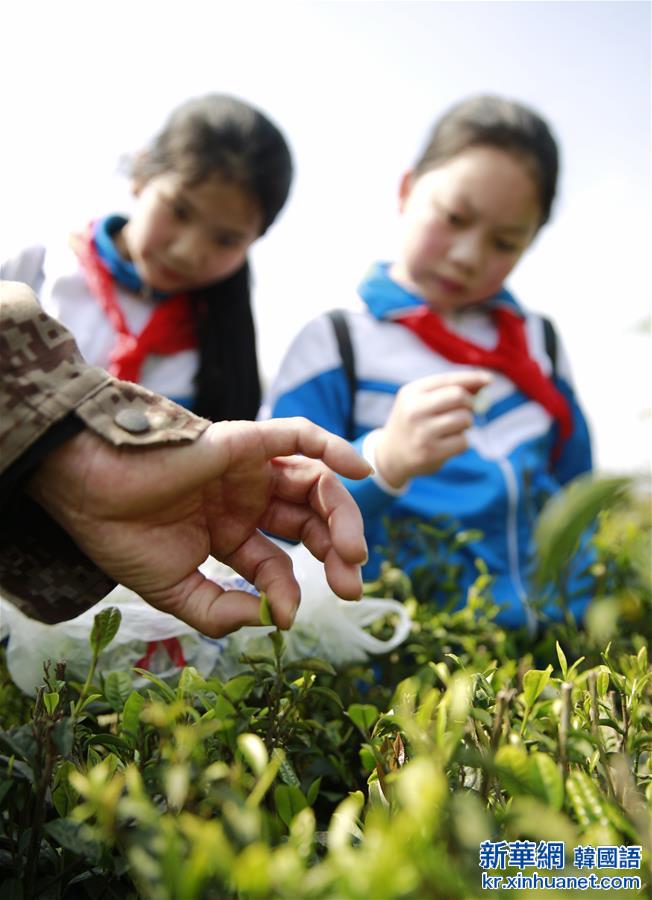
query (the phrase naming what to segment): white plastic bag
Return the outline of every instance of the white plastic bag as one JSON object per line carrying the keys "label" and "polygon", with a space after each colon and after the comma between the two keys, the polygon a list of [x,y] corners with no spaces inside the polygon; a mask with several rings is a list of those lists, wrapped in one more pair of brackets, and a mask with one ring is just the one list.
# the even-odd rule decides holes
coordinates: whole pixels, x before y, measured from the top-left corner
{"label": "white plastic bag", "polygon": [[139,665],[165,677],[174,674],[192,654],[192,665],[211,667],[215,653],[203,648],[197,638],[197,632],[174,617],[156,610],[132,592],[120,587],[75,619],[51,625],[27,617],[8,601],[0,599],[0,613],[4,631],[9,637],[6,660],[9,672],[14,682],[26,693],[34,696],[43,679],[43,662],[49,659],[53,663],[65,660],[67,677],[83,682],[91,664],[92,654],[89,639],[96,614],[109,607],[118,606],[122,615],[121,625],[115,637],[99,658],[98,671],[126,669]]}
{"label": "white plastic bag", "polygon": [[[96,613],[111,606],[119,607],[122,618],[118,633],[100,656],[98,670],[103,672],[140,666],[168,678],[185,665],[191,665],[206,676],[213,674],[223,678],[231,677],[242,669],[240,655],[269,652],[268,635],[273,627],[247,627],[219,639],[209,638],[170,615],[157,610],[120,584],[99,603],[75,619],[50,626],[26,617],[12,604],[0,598],[0,611],[3,633],[8,633],[7,664],[11,677],[24,692],[34,695],[42,679],[44,660],[65,660],[69,677],[84,680],[91,662],[90,635]],[[323,566],[301,545],[293,546],[281,544],[292,559],[302,598],[293,627],[285,635],[285,658],[288,662],[311,656],[326,659],[338,668],[355,663],[364,663],[373,655],[389,652],[405,640],[410,630],[410,619],[404,606],[395,600],[367,598],[355,602],[341,600],[333,593],[326,580]],[[254,588],[228,567],[209,557],[201,567],[205,575],[223,586],[256,592]],[[364,629],[378,620],[389,617],[394,621],[394,632],[386,642],[376,638]]]}

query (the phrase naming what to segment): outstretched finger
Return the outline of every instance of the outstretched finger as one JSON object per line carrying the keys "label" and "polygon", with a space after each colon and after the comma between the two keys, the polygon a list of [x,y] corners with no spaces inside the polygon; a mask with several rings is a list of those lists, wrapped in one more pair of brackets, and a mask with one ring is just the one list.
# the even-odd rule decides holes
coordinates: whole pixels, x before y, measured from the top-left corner
{"label": "outstretched finger", "polygon": [[304,418],[296,417],[255,423],[261,430],[261,435],[269,458],[300,454],[315,459],[322,460],[325,465],[347,478],[360,479],[368,476],[372,470],[370,466],[351,446],[346,440],[329,432]]}

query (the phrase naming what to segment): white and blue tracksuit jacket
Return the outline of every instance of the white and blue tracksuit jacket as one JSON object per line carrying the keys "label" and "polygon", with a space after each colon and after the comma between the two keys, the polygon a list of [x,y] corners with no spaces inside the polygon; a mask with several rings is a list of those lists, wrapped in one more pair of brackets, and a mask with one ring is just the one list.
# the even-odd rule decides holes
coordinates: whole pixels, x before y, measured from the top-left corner
{"label": "white and blue tracksuit jacket", "polygon": [[[363,514],[371,557],[363,573],[367,580],[376,577],[387,540],[383,519],[416,516],[425,521],[444,516],[464,530],[477,529],[485,535],[463,547],[452,562],[461,564],[460,604],[478,574],[475,559],[482,558],[493,576],[492,597],[504,607],[497,620],[510,628],[532,624],[533,529],[543,502],[574,476],[591,469],[591,450],[587,424],[574,396],[567,359],[562,347],[558,347],[555,383],[570,403],[574,428],[556,463],[550,461],[558,426],[544,408],[523,394],[507,377],[497,371],[487,390],[487,406],[468,433],[469,449],[446,462],[435,474],[413,478],[405,492],[395,492],[377,475],[360,482],[346,481]],[[375,430],[385,424],[399,387],[419,377],[465,368],[428,348],[414,333],[388,317],[424,303],[420,298],[410,293],[389,278],[386,265],[376,265],[360,287],[361,311],[346,312],[355,357],[356,385],[353,414],[355,446],[369,459]],[[351,396],[331,321],[325,314],[307,324],[291,345],[259,415],[263,418],[302,415],[337,434],[346,435]],[[446,318],[448,328],[486,349],[497,343],[496,327],[485,309],[489,301]],[[552,373],[552,363],[546,352],[542,319],[519,308],[509,292],[502,290],[499,300],[513,303],[525,318],[529,352],[548,376]],[[573,613],[580,618],[590,598],[591,580],[584,571],[591,558],[585,550],[575,561],[575,570],[567,584]],[[557,619],[561,611],[551,607],[545,611]]]}

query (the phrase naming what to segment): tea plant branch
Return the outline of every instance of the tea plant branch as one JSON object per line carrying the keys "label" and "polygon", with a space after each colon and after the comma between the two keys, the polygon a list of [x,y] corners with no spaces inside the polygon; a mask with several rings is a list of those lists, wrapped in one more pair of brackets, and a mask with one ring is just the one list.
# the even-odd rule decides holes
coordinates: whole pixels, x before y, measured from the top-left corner
{"label": "tea plant branch", "polygon": [[[498,748],[503,727],[503,721],[506,709],[514,697],[516,692],[514,688],[499,690],[496,696],[496,701],[490,739],[490,748],[493,756]],[[483,780],[480,793],[483,800],[487,802],[491,783],[491,776],[486,769],[483,774]]]}
{"label": "tea plant branch", "polygon": [[113,639],[119,628],[121,620],[121,612],[115,607],[109,607],[96,615],[90,637],[90,644],[92,652],[92,658],[88,673],[78,699],[71,711],[71,718],[73,725],[77,722],[85,706],[90,702],[91,698],[87,696],[93,681],[100,653]]}
{"label": "tea plant branch", "polygon": [[628,700],[627,696],[621,693],[621,706],[622,712],[623,730],[621,738],[621,744],[620,748],[621,752],[625,752],[630,724],[630,720]]}
{"label": "tea plant branch", "polygon": [[591,731],[596,741],[600,758],[604,772],[608,791],[611,799],[616,800],[616,793],[606,752],[603,739],[600,731],[599,720],[599,711],[597,691],[597,680],[595,671],[591,670],[588,674],[588,679]]}
{"label": "tea plant branch", "polygon": [[568,753],[568,740],[571,712],[572,684],[568,682],[563,682],[561,686],[561,705],[559,727],[559,762],[564,778],[568,776],[569,772]]}
{"label": "tea plant branch", "polygon": [[44,685],[38,689],[34,710],[34,735],[36,739],[37,750],[34,768],[34,798],[30,837],[24,871],[24,896],[30,900],[34,895],[34,888],[38,869],[41,841],[46,812],[46,797],[51,781],[54,764],[59,755],[52,739],[52,730],[56,722],[56,705],[52,704],[53,710],[48,710],[44,701],[44,696],[53,696]]}
{"label": "tea plant branch", "polygon": [[282,662],[282,656],[284,648],[284,641],[281,633],[278,629],[269,635],[274,649],[274,666],[275,676],[268,699],[269,715],[269,722],[264,742],[269,753],[275,745],[279,728],[279,716],[281,699],[284,683],[284,670]]}

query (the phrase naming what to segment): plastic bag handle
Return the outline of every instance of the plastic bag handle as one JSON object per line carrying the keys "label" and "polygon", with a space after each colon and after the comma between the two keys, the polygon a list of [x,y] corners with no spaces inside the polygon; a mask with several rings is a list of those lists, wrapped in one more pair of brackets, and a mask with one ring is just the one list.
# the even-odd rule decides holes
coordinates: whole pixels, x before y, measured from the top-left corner
{"label": "plastic bag handle", "polygon": [[[411,628],[411,619],[404,605],[395,600],[376,598],[364,598],[356,603],[342,601],[340,605],[342,609],[346,610],[350,623],[351,630],[356,636],[356,645],[373,654],[382,654],[390,651],[401,644],[409,635]],[[365,631],[363,626],[390,613],[396,613],[399,618],[392,636],[384,640],[377,638]]]}

